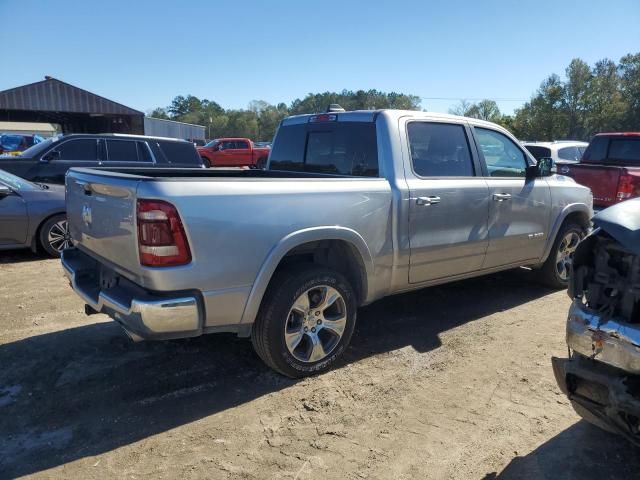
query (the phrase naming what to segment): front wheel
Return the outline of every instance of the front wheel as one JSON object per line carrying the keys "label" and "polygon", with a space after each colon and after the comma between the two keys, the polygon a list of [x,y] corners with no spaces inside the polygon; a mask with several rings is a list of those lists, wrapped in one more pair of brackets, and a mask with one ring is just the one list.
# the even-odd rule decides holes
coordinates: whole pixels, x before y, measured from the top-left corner
{"label": "front wheel", "polygon": [[579,243],[585,235],[585,231],[580,225],[572,223],[568,223],[563,225],[557,235],[550,253],[547,259],[538,272],[539,280],[548,287],[559,289],[563,289],[568,287],[573,255]]}
{"label": "front wheel", "polygon": [[266,364],[281,374],[294,378],[302,377],[328,370],[337,361],[347,348],[355,327],[357,305],[354,290],[344,276],[328,268],[307,264],[278,274],[272,281],[252,329],[252,343],[257,353]]}
{"label": "front wheel", "polygon": [[72,244],[66,215],[60,214],[47,219],[40,229],[39,241],[41,246],[47,254],[53,257],[59,257],[64,249],[72,247]]}
{"label": "front wheel", "polygon": [[201,159],[203,163],[203,164],[206,168],[210,168],[212,166],[211,163],[208,158],[207,158],[203,156],[202,155]]}

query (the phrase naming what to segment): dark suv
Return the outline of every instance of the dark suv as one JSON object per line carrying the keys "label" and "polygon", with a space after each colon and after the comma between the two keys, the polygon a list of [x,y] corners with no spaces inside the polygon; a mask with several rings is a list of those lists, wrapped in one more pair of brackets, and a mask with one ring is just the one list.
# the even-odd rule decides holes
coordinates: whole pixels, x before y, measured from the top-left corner
{"label": "dark suv", "polygon": [[0,157],[0,170],[4,170],[30,181],[64,184],[64,176],[70,167],[141,167],[146,166],[168,168],[203,167],[203,163],[193,144],[184,140],[156,137],[115,134],[69,134],[48,139],[29,148],[17,156]]}

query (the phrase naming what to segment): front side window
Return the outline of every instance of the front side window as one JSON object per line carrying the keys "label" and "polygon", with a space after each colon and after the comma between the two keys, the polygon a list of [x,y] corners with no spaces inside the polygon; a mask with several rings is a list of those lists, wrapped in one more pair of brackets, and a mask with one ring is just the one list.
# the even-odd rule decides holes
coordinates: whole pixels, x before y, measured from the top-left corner
{"label": "front side window", "polygon": [[221,149],[227,150],[230,149],[234,149],[236,148],[235,143],[234,141],[224,141],[222,142],[221,143]]}
{"label": "front side window", "polygon": [[136,142],[132,141],[118,140],[107,140],[108,160],[114,162],[137,162],[138,160]]}
{"label": "front side window", "polygon": [[76,140],[72,140],[62,143],[57,149],[60,153],[59,160],[72,161],[97,161],[97,141],[94,139],[80,139]]}
{"label": "front side window", "polygon": [[410,122],[407,127],[409,143],[413,168],[417,175],[425,177],[460,177],[473,176],[474,172],[471,155],[464,127],[463,125],[423,122]]}
{"label": "front side window", "polygon": [[476,127],[474,129],[480,151],[485,161],[488,171],[490,177],[526,177],[526,172],[527,163],[524,152],[510,139],[505,135],[499,132],[493,130]]}

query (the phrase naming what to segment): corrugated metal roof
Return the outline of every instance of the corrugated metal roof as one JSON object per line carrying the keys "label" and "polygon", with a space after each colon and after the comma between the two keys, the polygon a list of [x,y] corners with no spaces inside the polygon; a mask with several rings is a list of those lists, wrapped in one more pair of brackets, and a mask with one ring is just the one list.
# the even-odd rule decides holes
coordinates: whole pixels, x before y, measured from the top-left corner
{"label": "corrugated metal roof", "polygon": [[39,111],[68,112],[123,115],[143,115],[143,113],[51,77],[45,77],[45,80],[0,92],[0,110],[16,110]]}

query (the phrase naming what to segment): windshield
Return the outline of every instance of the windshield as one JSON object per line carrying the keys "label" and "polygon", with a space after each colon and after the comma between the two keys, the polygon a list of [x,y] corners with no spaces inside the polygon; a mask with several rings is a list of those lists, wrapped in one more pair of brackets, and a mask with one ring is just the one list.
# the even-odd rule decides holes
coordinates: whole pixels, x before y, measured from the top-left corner
{"label": "windshield", "polygon": [[42,141],[28,148],[22,152],[20,156],[28,157],[32,157],[37,155],[47,149],[55,142],[60,138],[57,137],[53,137]]}
{"label": "windshield", "polygon": [[205,144],[204,146],[210,148],[216,146],[219,142],[218,138],[213,140]]}
{"label": "windshield", "polygon": [[1,183],[15,190],[33,189],[37,188],[33,184],[21,178],[7,172],[3,170],[0,170],[0,183]]}

